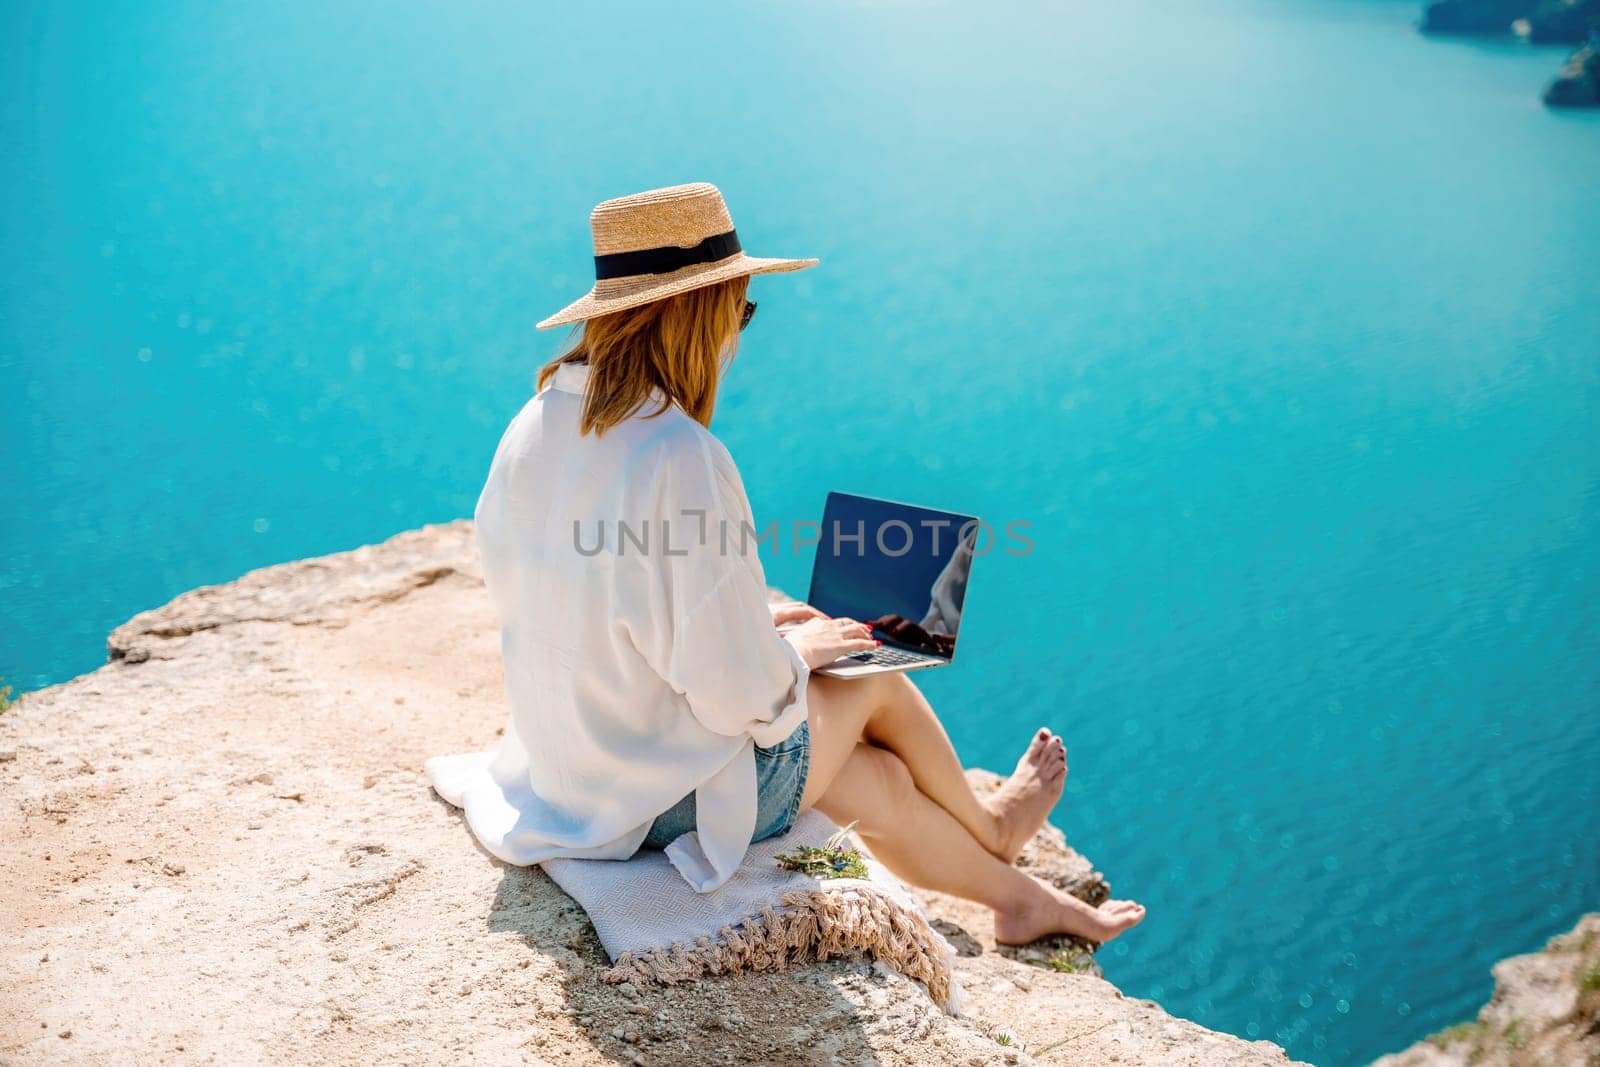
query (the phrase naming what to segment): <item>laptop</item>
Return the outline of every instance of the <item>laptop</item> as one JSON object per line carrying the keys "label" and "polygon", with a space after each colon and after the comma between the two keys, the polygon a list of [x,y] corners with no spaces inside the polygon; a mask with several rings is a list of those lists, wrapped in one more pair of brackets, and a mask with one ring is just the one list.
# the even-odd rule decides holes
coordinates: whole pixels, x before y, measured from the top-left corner
{"label": "laptop", "polygon": [[980,524],[975,517],[842,493],[828,494],[807,603],[830,617],[847,617],[871,624],[880,648],[850,654],[813,672],[842,678],[946,666],[953,658]]}

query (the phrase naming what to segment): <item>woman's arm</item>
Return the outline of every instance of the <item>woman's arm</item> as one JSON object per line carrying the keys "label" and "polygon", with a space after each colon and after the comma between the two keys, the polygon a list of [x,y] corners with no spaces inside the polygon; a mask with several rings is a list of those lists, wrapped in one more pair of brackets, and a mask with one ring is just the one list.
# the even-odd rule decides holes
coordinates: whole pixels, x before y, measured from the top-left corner
{"label": "woman's arm", "polygon": [[642,601],[629,624],[634,643],[650,666],[684,696],[697,719],[708,729],[724,735],[753,737],[758,745],[769,746],[787,737],[806,716],[805,692],[810,670],[847,652],[875,647],[864,627],[849,620],[814,619],[784,636],[775,632],[757,547],[739,534],[751,518],[736,471],[720,471],[719,464],[732,464],[705,436],[678,431],[665,440],[653,472],[652,513],[658,522],[665,520],[672,536],[658,538],[651,551],[631,554],[633,585]]}

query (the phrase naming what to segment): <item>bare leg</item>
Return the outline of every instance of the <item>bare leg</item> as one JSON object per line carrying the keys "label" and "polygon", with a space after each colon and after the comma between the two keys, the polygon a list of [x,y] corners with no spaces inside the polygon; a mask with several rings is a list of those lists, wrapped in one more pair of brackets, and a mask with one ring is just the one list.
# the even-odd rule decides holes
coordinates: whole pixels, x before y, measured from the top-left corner
{"label": "bare leg", "polygon": [[1056,933],[1072,934],[1103,943],[1143,919],[1144,907],[1130,901],[1108,901],[1097,909],[1033,877],[988,852],[949,812],[919,791],[906,764],[884,749],[861,743],[853,750],[816,807],[838,823],[857,822],[857,831],[871,852],[894,873],[917,885],[973,900],[994,909],[996,938],[1003,943],[1023,944]]}
{"label": "bare leg", "polygon": [[860,740],[892,751],[908,767],[919,791],[946,810],[987,850],[1010,863],[1042,824],[1062,792],[1066,773],[1065,750],[1060,738],[1043,729],[1036,732],[1004,787],[991,798],[981,800],[972,793],[950,740],[924,695],[904,673],[883,674],[853,680],[813,675],[808,684],[813,753],[810,776],[802,800],[802,809],[816,804]]}

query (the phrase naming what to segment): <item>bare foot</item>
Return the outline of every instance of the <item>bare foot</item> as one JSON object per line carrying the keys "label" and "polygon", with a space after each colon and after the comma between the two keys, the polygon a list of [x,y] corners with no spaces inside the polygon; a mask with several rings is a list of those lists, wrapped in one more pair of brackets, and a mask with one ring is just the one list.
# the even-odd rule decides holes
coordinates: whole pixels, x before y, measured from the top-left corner
{"label": "bare foot", "polygon": [[995,912],[995,941],[1004,944],[1025,944],[1053,934],[1070,934],[1100,943],[1108,941],[1140,922],[1145,916],[1145,908],[1136,902],[1124,900],[1108,900],[1096,908],[1038,879],[1031,879],[1039,889],[1016,907]]}
{"label": "bare foot", "polygon": [[1033,737],[1011,776],[983,804],[995,818],[997,830],[991,852],[1008,863],[1015,861],[1025,845],[1039,829],[1062,793],[1067,772],[1066,754],[1063,740],[1042,727]]}

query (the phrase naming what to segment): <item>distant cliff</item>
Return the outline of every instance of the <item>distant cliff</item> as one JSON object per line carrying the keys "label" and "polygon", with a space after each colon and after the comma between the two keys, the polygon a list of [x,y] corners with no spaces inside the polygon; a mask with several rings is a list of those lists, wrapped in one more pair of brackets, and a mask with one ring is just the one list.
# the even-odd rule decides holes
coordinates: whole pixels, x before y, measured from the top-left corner
{"label": "distant cliff", "polygon": [[1576,51],[1566,65],[1547,89],[1543,100],[1548,106],[1560,108],[1600,107],[1600,45],[1592,44]]}
{"label": "distant cliff", "polygon": [[1476,1019],[1445,1029],[1404,1051],[1378,1060],[1372,1067],[1519,1067],[1537,1065],[1600,1065],[1600,912],[1584,916],[1572,931],[1552,939],[1542,951],[1503,960],[1494,967],[1495,992]]}
{"label": "distant cliff", "polygon": [[1533,43],[1557,43],[1580,44],[1586,42],[1591,29],[1600,24],[1600,0],[1439,0],[1425,7],[1421,27],[1424,32],[1438,34],[1519,34]]}
{"label": "distant cliff", "polygon": [[1600,4],[1600,0],[1438,0],[1425,6],[1421,23],[1422,32],[1438,35],[1517,35],[1535,44],[1583,44],[1544,93],[1544,100],[1551,107],[1600,107]]}

